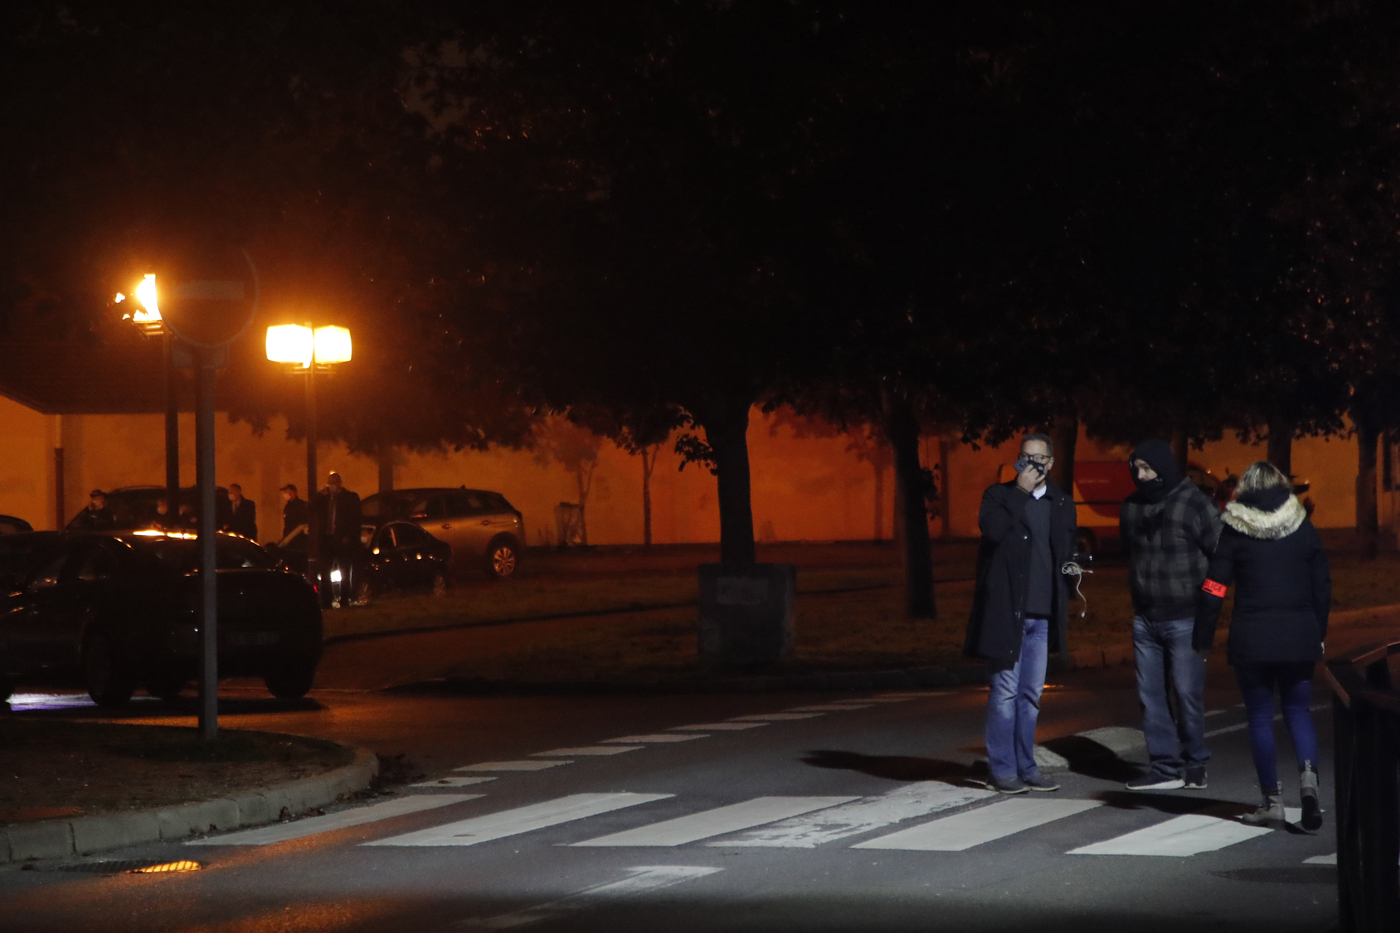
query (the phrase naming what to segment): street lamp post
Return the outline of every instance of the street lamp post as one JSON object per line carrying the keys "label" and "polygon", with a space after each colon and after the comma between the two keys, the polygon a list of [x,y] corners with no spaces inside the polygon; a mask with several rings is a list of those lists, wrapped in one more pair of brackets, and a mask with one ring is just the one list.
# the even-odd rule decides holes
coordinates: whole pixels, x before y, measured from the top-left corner
{"label": "street lamp post", "polygon": [[[166,326],[160,312],[156,276],[148,272],[132,291],[135,304],[141,305],[124,316],[148,336],[161,336],[163,345],[162,352],[164,368],[165,418],[165,480],[168,523],[177,518],[180,498],[178,402],[175,359],[175,337]],[[118,303],[125,301],[127,297],[119,292],[115,298]]]}
{"label": "street lamp post", "polygon": [[[267,328],[266,353],[270,361],[285,364],[292,373],[305,372],[305,414],[307,422],[307,500],[309,504],[318,484],[317,450],[318,440],[317,419],[316,372],[329,372],[332,365],[349,361],[352,357],[352,343],[348,329],[335,326],[314,327],[309,323],[305,325],[281,325]],[[309,541],[307,575],[311,583],[319,588],[320,541],[317,525],[313,520],[309,529]]]}

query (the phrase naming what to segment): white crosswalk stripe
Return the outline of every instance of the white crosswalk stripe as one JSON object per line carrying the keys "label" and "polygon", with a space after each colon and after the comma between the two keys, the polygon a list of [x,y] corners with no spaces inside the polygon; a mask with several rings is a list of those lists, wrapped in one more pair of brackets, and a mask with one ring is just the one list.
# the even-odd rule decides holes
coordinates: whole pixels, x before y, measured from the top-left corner
{"label": "white crosswalk stripe", "polygon": [[670,794],[623,793],[579,794],[450,823],[363,844],[371,846],[468,846],[537,830],[670,797]]}
{"label": "white crosswalk stripe", "polygon": [[857,798],[847,797],[760,797],[745,802],[717,808],[572,844],[584,847],[656,846],[666,847],[676,846],[772,822],[816,810],[848,802]]}
{"label": "white crosswalk stripe", "polygon": [[867,797],[748,831],[735,839],[706,843],[711,846],[813,848],[819,845],[872,831],[902,821],[951,809],[994,796],[996,792],[975,788],[958,787],[941,782],[929,781],[908,785],[879,796]]}
{"label": "white crosswalk stripe", "polygon": [[186,845],[271,845],[291,840],[356,826],[476,799],[484,795],[419,794],[382,802],[368,806],[287,823],[282,823],[208,838],[188,841]]}
{"label": "white crosswalk stripe", "polygon": [[688,741],[709,737],[704,733],[661,733],[624,736],[605,740],[604,743],[632,744],[675,743]]}
{"label": "white crosswalk stripe", "polygon": [[858,704],[832,704],[809,706],[805,706],[789,708],[784,712],[794,713],[815,712],[848,711],[867,709],[871,708],[872,704],[866,703]]}
{"label": "white crosswalk stripe", "polygon": [[730,721],[741,723],[748,722],[791,721],[818,718],[824,713],[816,712],[797,713],[793,712],[777,712],[779,713],[758,714],[735,717]]}
{"label": "white crosswalk stripe", "polygon": [[854,845],[852,848],[927,851],[961,851],[1101,806],[1101,801],[1065,799],[1007,799],[978,809],[957,814]]}
{"label": "white crosswalk stripe", "polygon": [[670,731],[697,731],[701,732],[722,731],[738,731],[766,726],[769,722],[755,722],[751,721],[741,722],[723,722],[699,724],[685,726],[671,727]]}
{"label": "white crosswalk stripe", "polygon": [[408,785],[414,788],[432,788],[469,786],[496,780],[495,776],[450,776],[430,781],[417,783]]}
{"label": "white crosswalk stripe", "polygon": [[643,746],[626,746],[618,744],[607,744],[604,745],[562,748],[541,752],[531,753],[531,757],[574,757],[609,756],[638,750]]}
{"label": "white crosswalk stripe", "polygon": [[453,770],[461,772],[495,772],[538,771],[573,763],[569,760],[519,760],[515,761],[505,761],[485,762],[459,767]]}
{"label": "white crosswalk stripe", "polygon": [[593,886],[563,898],[521,910],[485,918],[468,920],[456,925],[458,928],[511,929],[548,919],[554,919],[591,906],[601,900],[637,895],[707,876],[724,870],[719,868],[696,866],[642,866],[628,869],[628,877],[618,881]]}
{"label": "white crosswalk stripe", "polygon": [[1250,826],[1235,821],[1202,814],[1186,814],[1111,839],[1070,850],[1069,854],[1186,857],[1209,851],[1213,851],[1273,832],[1271,828]]}

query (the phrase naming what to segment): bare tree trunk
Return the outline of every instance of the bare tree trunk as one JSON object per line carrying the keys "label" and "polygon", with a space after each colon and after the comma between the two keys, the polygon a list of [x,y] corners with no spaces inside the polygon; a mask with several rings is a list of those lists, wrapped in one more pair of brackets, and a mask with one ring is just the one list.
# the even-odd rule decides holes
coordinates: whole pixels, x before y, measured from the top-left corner
{"label": "bare tree trunk", "polygon": [[720,563],[739,565],[756,563],[751,496],[750,469],[747,435],[751,399],[723,401],[711,410],[704,412],[705,418],[702,423],[715,460],[720,514]]}
{"label": "bare tree trunk", "polygon": [[394,485],[394,449],[392,445],[382,444],[377,451],[378,471],[378,492],[382,494],[392,492]]}
{"label": "bare tree trunk", "polygon": [[1073,497],[1074,491],[1074,465],[1079,425],[1076,405],[1071,400],[1050,425],[1048,432],[1053,442],[1054,466],[1051,471],[1051,481],[1067,494]]}
{"label": "bare tree trunk", "polygon": [[874,500],[874,540],[880,543],[884,538],[883,506],[884,494],[884,478],[885,468],[879,464],[872,464],[875,475]]}
{"label": "bare tree trunk", "polygon": [[1294,430],[1293,425],[1279,414],[1275,413],[1269,419],[1267,429],[1267,460],[1286,475],[1292,476],[1291,453]]}
{"label": "bare tree trunk", "polygon": [[652,547],[652,511],[650,482],[656,461],[657,446],[642,447],[640,452],[643,468],[643,497],[644,547]]}
{"label": "bare tree trunk", "polygon": [[950,455],[954,444],[951,440],[944,438],[939,439],[940,463],[938,496],[939,494],[942,537],[946,539],[952,537],[951,520]]}
{"label": "bare tree trunk", "polygon": [[588,540],[586,518],[586,501],[591,491],[591,485],[594,471],[596,467],[596,460],[591,461],[580,461],[576,473],[576,479],[578,494],[580,537],[580,546],[588,546]]}
{"label": "bare tree trunk", "polygon": [[1358,467],[1355,490],[1356,514],[1356,531],[1364,559],[1374,559],[1378,549],[1378,509],[1376,485],[1377,481],[1377,450],[1380,431],[1373,416],[1368,412],[1362,412],[1354,409],[1352,415],[1358,446]]}
{"label": "bare tree trunk", "polygon": [[919,425],[907,400],[887,388],[883,395],[885,430],[893,451],[898,509],[895,516],[897,532],[901,542],[901,556],[905,581],[906,613],[910,619],[936,619],[933,568],[925,499],[927,481],[919,460]]}
{"label": "bare tree trunk", "polygon": [[1174,458],[1181,474],[1185,476],[1187,471],[1189,440],[1185,432],[1181,430],[1173,431],[1171,442]]}

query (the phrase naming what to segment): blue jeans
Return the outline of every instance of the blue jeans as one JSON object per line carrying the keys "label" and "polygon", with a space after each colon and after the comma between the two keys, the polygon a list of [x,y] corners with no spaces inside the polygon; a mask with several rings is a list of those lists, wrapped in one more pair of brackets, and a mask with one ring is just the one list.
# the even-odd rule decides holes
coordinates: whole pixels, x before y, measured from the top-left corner
{"label": "blue jeans", "polygon": [[1282,701],[1283,715],[1292,739],[1299,769],[1307,761],[1316,770],[1318,762],[1317,740],[1310,709],[1313,662],[1240,665],[1235,666],[1236,675],[1247,710],[1252,755],[1261,787],[1272,789],[1279,785],[1275,740],[1273,731],[1274,693],[1276,686]]}
{"label": "blue jeans", "polygon": [[[1204,744],[1204,693],[1206,662],[1191,649],[1194,620],[1190,618],[1153,622],[1136,615],[1133,621],[1133,641],[1139,697],[1143,712],[1143,727],[1152,773],[1173,778],[1182,777],[1186,769],[1205,765],[1210,756]],[[1177,707],[1174,717],[1168,690],[1169,683],[1175,688]]]}
{"label": "blue jeans", "polygon": [[1010,669],[989,669],[990,692],[985,727],[985,740],[991,774],[994,780],[1027,779],[1039,776],[1034,757],[1035,731],[1046,674],[1048,623],[1047,618],[1027,617],[1024,621],[1023,637],[1019,658]]}

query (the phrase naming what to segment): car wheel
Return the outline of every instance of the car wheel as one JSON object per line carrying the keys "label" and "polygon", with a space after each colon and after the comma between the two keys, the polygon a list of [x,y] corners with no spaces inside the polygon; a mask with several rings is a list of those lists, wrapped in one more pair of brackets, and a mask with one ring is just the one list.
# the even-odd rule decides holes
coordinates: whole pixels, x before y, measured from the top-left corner
{"label": "car wheel", "polygon": [[135,691],[135,679],[117,650],[115,643],[108,635],[98,632],[88,636],[82,655],[82,668],[88,693],[97,705],[104,707],[120,707],[127,704]]}
{"label": "car wheel", "polygon": [[270,693],[276,698],[286,700],[300,699],[306,695],[313,686],[316,668],[316,662],[303,659],[297,659],[281,663],[265,676],[265,683]]}
{"label": "car wheel", "polygon": [[448,585],[448,579],[445,571],[437,571],[432,578],[432,592],[434,596],[440,597],[447,595]]}
{"label": "car wheel", "polygon": [[185,680],[169,677],[149,681],[146,685],[146,690],[149,695],[165,702],[174,702],[178,700],[185,685]]}
{"label": "car wheel", "polygon": [[513,575],[517,568],[518,560],[516,546],[513,540],[503,538],[493,542],[488,552],[485,571],[488,578],[494,580],[504,580]]}

